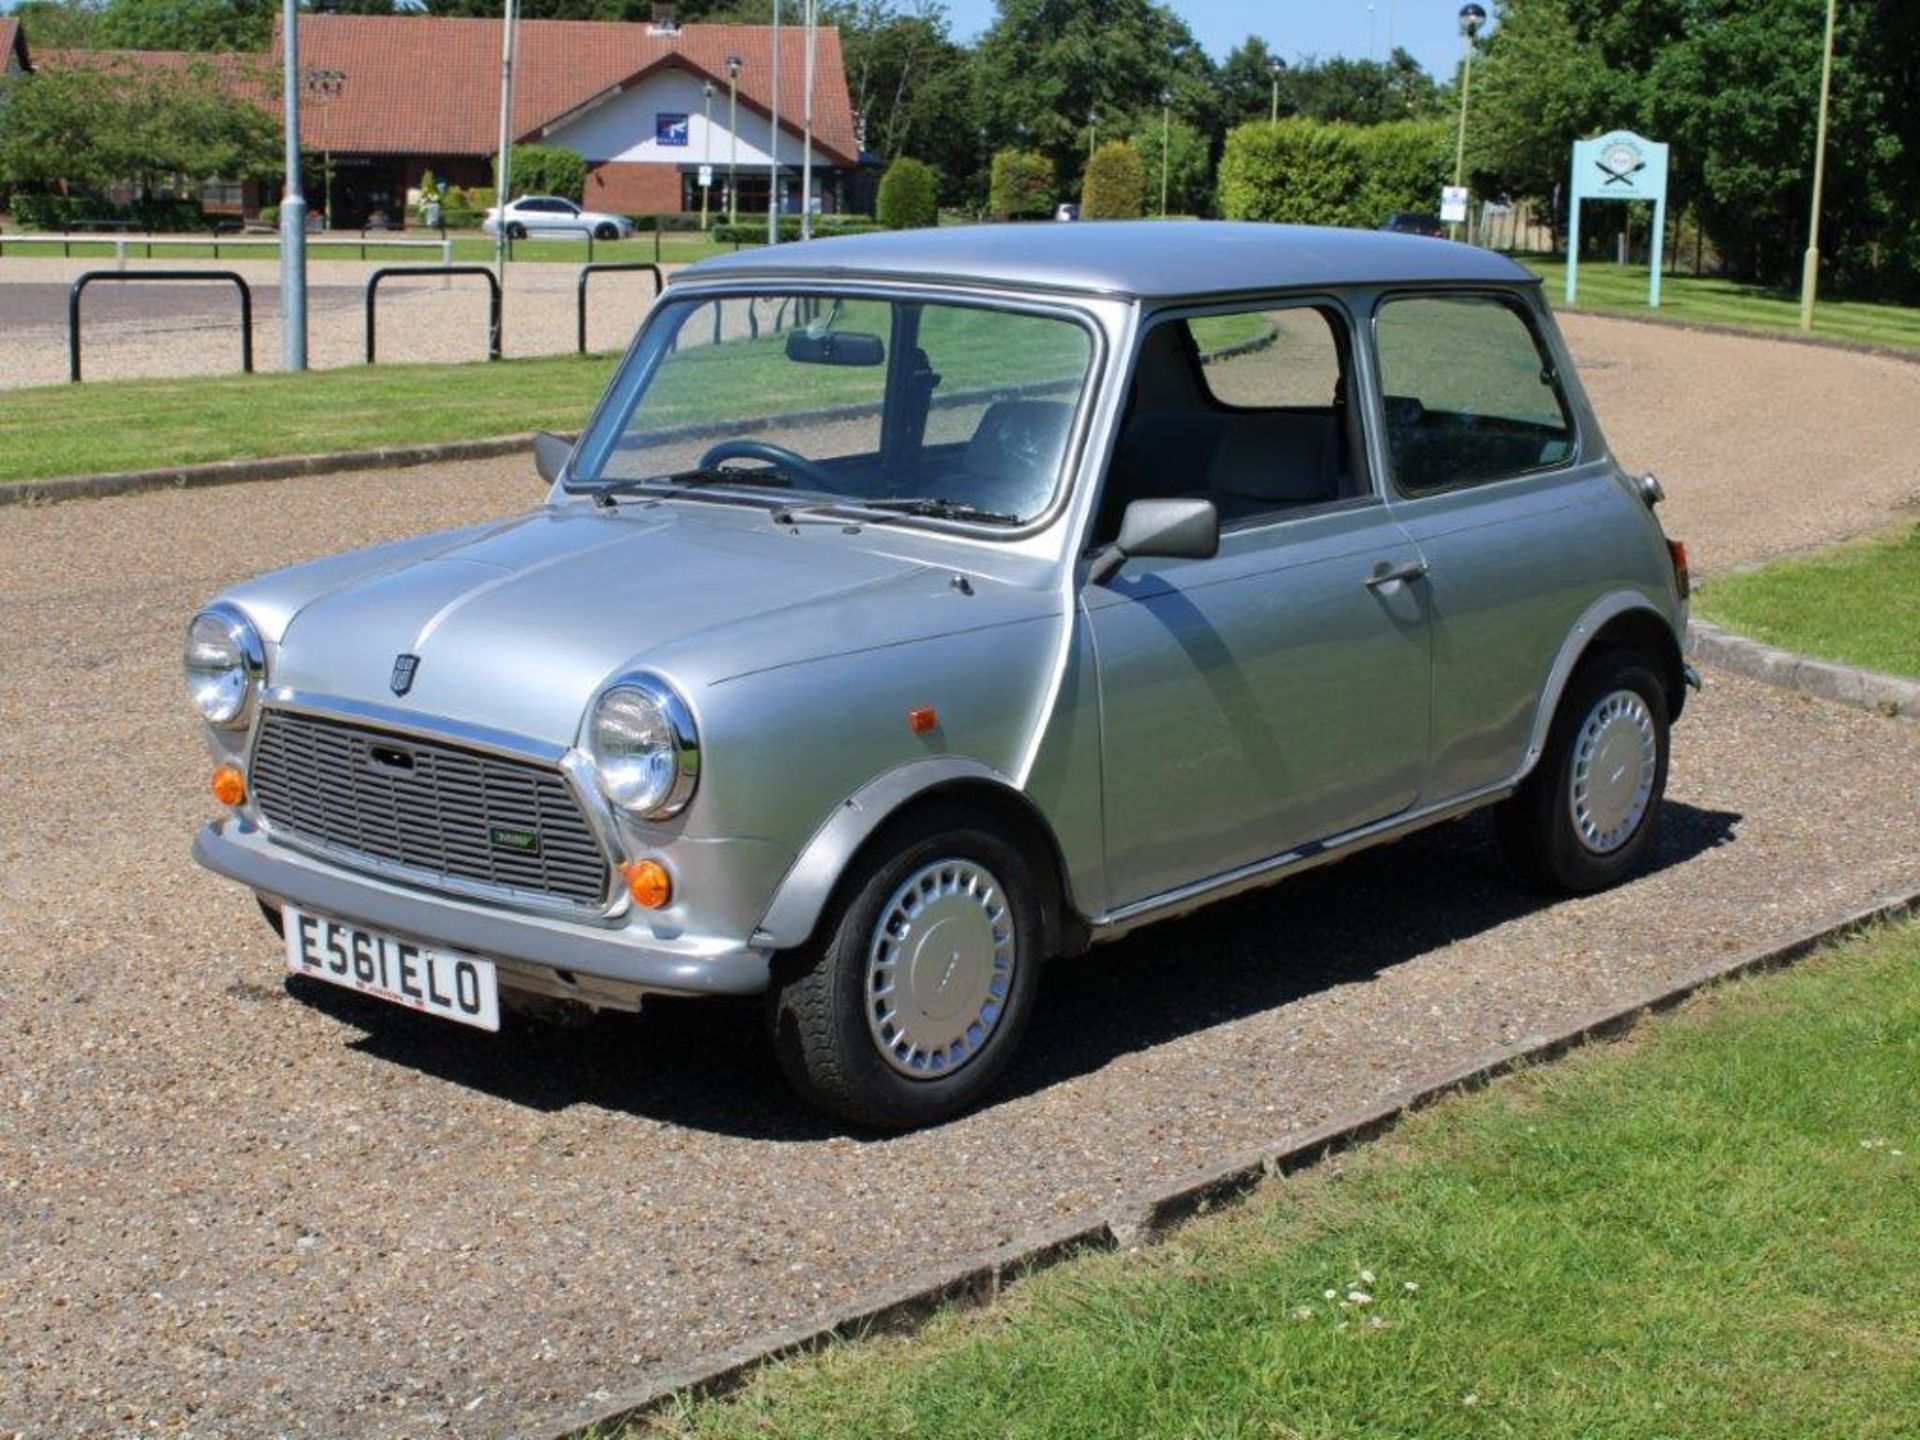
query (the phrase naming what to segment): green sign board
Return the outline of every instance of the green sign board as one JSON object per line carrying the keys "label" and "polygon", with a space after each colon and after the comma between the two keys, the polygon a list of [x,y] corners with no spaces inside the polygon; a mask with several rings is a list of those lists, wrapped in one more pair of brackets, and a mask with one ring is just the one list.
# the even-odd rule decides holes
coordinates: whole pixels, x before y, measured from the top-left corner
{"label": "green sign board", "polygon": [[1650,201],[1654,207],[1649,305],[1658,308],[1664,236],[1669,147],[1627,131],[1615,131],[1594,139],[1576,142],[1572,148],[1566,301],[1571,306],[1576,300],[1581,207],[1582,200]]}

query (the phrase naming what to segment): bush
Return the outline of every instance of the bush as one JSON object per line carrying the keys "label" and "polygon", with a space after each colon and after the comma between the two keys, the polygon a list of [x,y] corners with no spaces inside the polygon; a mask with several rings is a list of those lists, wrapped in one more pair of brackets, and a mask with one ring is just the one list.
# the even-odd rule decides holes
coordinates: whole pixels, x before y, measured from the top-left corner
{"label": "bush", "polygon": [[443,206],[441,218],[442,226],[447,229],[470,229],[477,228],[484,218],[482,212],[466,207]]}
{"label": "bush", "polygon": [[1279,121],[1242,124],[1229,132],[1220,165],[1220,212],[1226,219],[1341,226],[1370,223],[1355,205],[1362,181],[1361,146],[1354,140],[1355,128],[1296,117]]}
{"label": "bush", "polygon": [[889,229],[923,228],[935,225],[938,219],[937,178],[932,168],[919,160],[904,156],[893,160],[879,183],[876,202],[876,215],[880,225]]}
{"label": "bush", "polygon": [[686,233],[699,231],[701,227],[699,212],[668,212],[628,215],[638,232]]}
{"label": "bush", "polygon": [[1146,180],[1144,163],[1139,151],[1125,141],[1109,141],[1099,146],[1089,162],[1083,185],[1080,214],[1083,220],[1102,219],[1139,219],[1144,213],[1145,187]]}
{"label": "bush", "polygon": [[464,202],[467,207],[481,212],[494,207],[496,203],[496,188],[492,186],[475,186],[467,189],[464,193]]}
{"label": "bush", "polygon": [[[766,222],[763,216],[753,221],[742,221],[738,224],[718,223],[712,226],[711,234],[716,242],[728,244],[764,244],[766,239]],[[873,233],[883,228],[867,217],[816,216],[813,228],[815,238]],[[779,234],[782,244],[800,240],[799,218],[795,216],[782,216],[779,222]]]}
{"label": "bush", "polygon": [[12,216],[22,230],[59,231],[81,222],[102,220],[131,221],[140,229],[158,233],[203,231],[211,228],[198,199],[152,199],[120,205],[100,198],[35,192],[15,194],[12,198]]}
{"label": "bush", "polygon": [[993,156],[990,176],[989,209],[996,219],[1006,220],[1049,216],[1052,211],[1056,178],[1054,164],[1049,157],[1034,152],[1002,151]]}
{"label": "bush", "polygon": [[257,218],[262,223],[273,226],[277,226],[279,222],[280,207],[276,204],[263,206],[260,211]]}
{"label": "bush", "polygon": [[585,159],[576,152],[558,147],[534,145],[517,145],[512,148],[510,159],[512,190],[515,195],[538,194],[561,196],[577,203],[583,200],[587,172]]}

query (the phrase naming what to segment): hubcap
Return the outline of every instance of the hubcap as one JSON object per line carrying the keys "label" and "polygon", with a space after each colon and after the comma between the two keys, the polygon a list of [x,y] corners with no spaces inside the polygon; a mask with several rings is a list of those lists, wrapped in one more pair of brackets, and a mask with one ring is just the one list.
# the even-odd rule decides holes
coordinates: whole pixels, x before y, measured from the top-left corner
{"label": "hubcap", "polygon": [[870,941],[866,971],[867,1020],[875,1044],[892,1069],[916,1079],[949,1075],[978,1056],[1000,1024],[1011,989],[1016,958],[1013,918],[999,881],[983,867],[969,860],[947,859],[925,865],[902,883],[887,901]]}
{"label": "hubcap", "polygon": [[1576,834],[1585,848],[1596,854],[1610,854],[1626,844],[1635,834],[1650,805],[1658,761],[1658,745],[1653,717],[1641,695],[1623,688],[1601,698],[1590,711],[1577,734],[1574,750],[1569,795]]}

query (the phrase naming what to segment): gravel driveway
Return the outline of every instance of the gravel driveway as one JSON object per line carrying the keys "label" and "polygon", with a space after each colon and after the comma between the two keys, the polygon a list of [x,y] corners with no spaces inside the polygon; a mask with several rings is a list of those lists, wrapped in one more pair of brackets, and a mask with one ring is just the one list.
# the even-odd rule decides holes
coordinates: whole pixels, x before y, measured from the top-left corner
{"label": "gravel driveway", "polygon": [[[525,506],[540,493],[521,459],[392,475],[361,474],[0,512],[0,814],[0,1435],[499,1434],[716,1345],[810,1317],[854,1294],[1116,1199],[1219,1154],[1282,1136],[1640,988],[1915,882],[1920,873],[1920,729],[1713,675],[1677,731],[1669,824],[1651,873],[1611,895],[1548,906],[1508,882],[1482,821],[1465,821],[1120,942],[1050,973],[1027,1051],[998,1104],[933,1132],[882,1141],[853,1140],[791,1101],[760,1044],[751,1006],[667,1004],[566,1032],[523,1026],[484,1038],[351,998],[283,985],[277,947],[246,896],[192,867],[186,843],[205,813],[205,759],[176,678],[178,634],[191,608],[225,582],[287,560]],[[1854,428],[1829,436],[1767,378],[1801,374],[1805,352],[1599,322],[1574,324],[1606,421],[1629,460],[1658,463],[1672,493],[1668,518],[1714,569],[1890,518],[1914,481],[1892,476],[1874,438],[1912,423],[1914,370],[1844,356],[1855,379],[1822,410]],[[1751,470],[1691,441],[1695,424],[1766,440],[1766,464]],[[1683,420],[1673,394],[1745,410]],[[1901,397],[1902,409],[1868,413],[1871,395]]]}

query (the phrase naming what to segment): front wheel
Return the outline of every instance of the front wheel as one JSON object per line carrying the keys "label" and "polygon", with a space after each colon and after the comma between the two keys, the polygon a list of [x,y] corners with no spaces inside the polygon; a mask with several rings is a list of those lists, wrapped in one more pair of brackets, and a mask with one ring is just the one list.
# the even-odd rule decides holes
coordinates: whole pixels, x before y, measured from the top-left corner
{"label": "front wheel", "polygon": [[964,811],[934,812],[887,835],[849,877],[844,900],[815,945],[791,958],[791,969],[770,995],[768,1014],[776,1054],[788,1078],[805,1097],[845,1119],[874,1128],[899,1129],[937,1122],[974,1105],[999,1077],[1018,1042],[1031,1010],[1044,931],[1039,886],[1024,854]]}
{"label": "front wheel", "polygon": [[1609,649],[1582,663],[1563,697],[1539,764],[1515,794],[1495,809],[1496,832],[1506,858],[1521,875],[1547,887],[1573,893],[1590,893],[1620,882],[1637,866],[1652,840],[1666,784],[1669,755],[1668,706],[1664,684],[1647,658],[1631,651]]}
{"label": "front wheel", "polygon": [[601,241],[612,241],[619,238],[619,230],[614,224],[602,222],[593,232],[595,239]]}
{"label": "front wheel", "polygon": [[525,240],[528,232],[523,224],[515,222],[507,225],[506,232],[508,239],[515,241]]}

